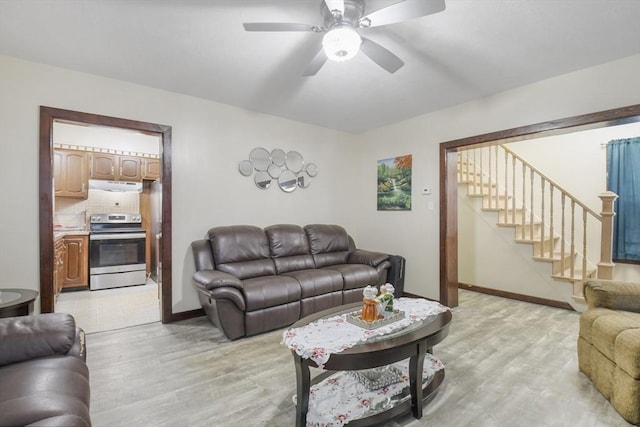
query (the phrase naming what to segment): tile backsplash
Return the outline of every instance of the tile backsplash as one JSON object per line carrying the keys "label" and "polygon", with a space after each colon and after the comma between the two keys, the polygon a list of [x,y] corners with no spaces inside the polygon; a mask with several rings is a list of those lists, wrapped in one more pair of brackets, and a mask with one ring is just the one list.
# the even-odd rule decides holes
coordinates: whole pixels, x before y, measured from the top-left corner
{"label": "tile backsplash", "polygon": [[86,212],[89,214],[96,213],[140,213],[139,203],[140,199],[140,193],[130,192],[111,192],[99,190],[90,190],[87,200],[59,197],[55,199],[55,212],[63,214],[76,214]]}

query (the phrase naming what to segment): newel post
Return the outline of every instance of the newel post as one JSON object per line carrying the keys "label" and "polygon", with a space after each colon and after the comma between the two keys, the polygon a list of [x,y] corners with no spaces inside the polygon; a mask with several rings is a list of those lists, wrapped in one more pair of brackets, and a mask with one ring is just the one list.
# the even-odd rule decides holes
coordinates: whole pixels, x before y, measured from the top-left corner
{"label": "newel post", "polygon": [[602,200],[601,223],[601,249],[600,262],[598,263],[597,278],[602,279],[612,279],[613,273],[613,269],[615,265],[612,261],[612,246],[613,224],[614,211],[613,207],[618,195],[610,191],[606,191],[598,196]]}

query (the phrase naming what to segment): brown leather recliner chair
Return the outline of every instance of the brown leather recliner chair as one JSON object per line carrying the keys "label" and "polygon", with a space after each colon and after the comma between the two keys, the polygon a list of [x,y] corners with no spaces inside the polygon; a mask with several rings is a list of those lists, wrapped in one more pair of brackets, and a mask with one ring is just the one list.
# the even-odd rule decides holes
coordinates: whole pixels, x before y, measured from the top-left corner
{"label": "brown leather recliner chair", "polygon": [[387,254],[356,249],[353,241],[344,229],[338,225],[317,224],[301,227],[290,223],[262,228],[246,225],[215,227],[208,231],[208,239],[194,241],[192,245],[196,266],[193,282],[197,289],[201,304],[210,320],[230,339],[253,335],[289,325],[307,315],[332,307],[361,300],[364,287],[368,285],[379,285],[385,283],[390,265]]}
{"label": "brown leather recliner chair", "polygon": [[62,312],[0,319],[0,426],[61,426],[70,427],[91,425],[89,408],[90,398],[89,372],[86,363],[86,350],[83,331],[76,327],[74,317]]}

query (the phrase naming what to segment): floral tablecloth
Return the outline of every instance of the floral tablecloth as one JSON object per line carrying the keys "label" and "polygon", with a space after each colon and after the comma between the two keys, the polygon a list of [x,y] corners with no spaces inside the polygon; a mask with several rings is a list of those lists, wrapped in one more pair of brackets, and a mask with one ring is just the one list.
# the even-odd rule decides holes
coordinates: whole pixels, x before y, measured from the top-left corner
{"label": "floral tablecloth", "polygon": [[312,359],[321,369],[329,359],[331,354],[340,352],[378,336],[384,335],[409,326],[413,323],[448,310],[448,308],[436,302],[424,299],[406,298],[399,298],[394,301],[394,308],[405,312],[405,318],[373,330],[365,329],[347,322],[347,313],[317,320],[307,325],[297,328],[291,328],[284,331],[282,343],[302,357]]}
{"label": "floral tablecloth", "polygon": [[[350,371],[339,372],[311,387],[309,399],[309,410],[307,414],[307,427],[340,427],[356,419],[364,418],[393,405],[393,401],[401,398],[408,393],[409,382],[408,359],[389,365],[402,370],[402,380],[394,384],[375,390],[370,390],[356,379]],[[425,354],[423,377],[423,386],[431,381],[436,372],[444,368],[443,364],[436,358],[430,354]],[[293,399],[295,404],[295,396],[294,394]]]}

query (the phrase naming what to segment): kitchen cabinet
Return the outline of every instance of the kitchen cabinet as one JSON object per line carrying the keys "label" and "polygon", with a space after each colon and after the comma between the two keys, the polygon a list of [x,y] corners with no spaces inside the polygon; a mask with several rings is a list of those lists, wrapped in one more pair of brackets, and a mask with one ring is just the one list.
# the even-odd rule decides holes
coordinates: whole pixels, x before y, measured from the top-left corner
{"label": "kitchen cabinet", "polygon": [[88,235],[68,235],[63,238],[65,249],[63,260],[64,264],[64,272],[62,284],[62,288],[88,287],[88,283]]}
{"label": "kitchen cabinet", "polygon": [[54,241],[54,255],[53,276],[53,280],[54,298],[58,296],[63,286],[64,276],[65,275],[64,268],[64,259],[66,256],[66,249],[64,240],[65,239],[61,238]]}
{"label": "kitchen cabinet", "polygon": [[98,153],[92,153],[90,156],[90,179],[115,180],[115,175],[117,160],[117,156],[112,154]]}
{"label": "kitchen cabinet", "polygon": [[155,158],[143,158],[142,178],[148,180],[155,180],[160,178],[160,160]]}
{"label": "kitchen cabinet", "polygon": [[54,191],[55,197],[62,197],[87,199],[88,193],[87,152],[71,150],[55,150],[53,157],[54,181],[55,186]]}
{"label": "kitchen cabinet", "polygon": [[119,155],[107,153],[91,153],[90,158],[90,178],[94,179],[120,181],[131,181],[138,182],[142,180],[142,157]]}
{"label": "kitchen cabinet", "polygon": [[127,181],[142,181],[142,158],[133,156],[118,156],[118,162],[119,166],[118,171],[118,180]]}

